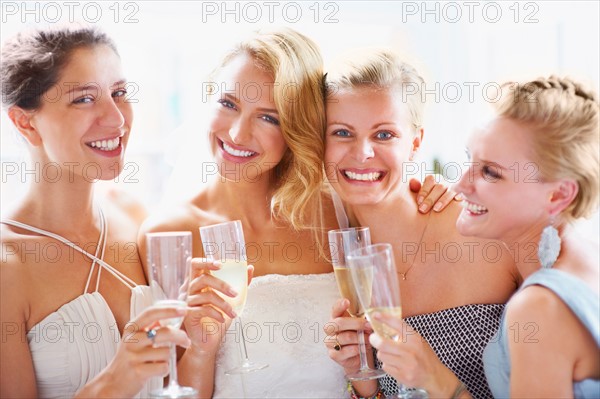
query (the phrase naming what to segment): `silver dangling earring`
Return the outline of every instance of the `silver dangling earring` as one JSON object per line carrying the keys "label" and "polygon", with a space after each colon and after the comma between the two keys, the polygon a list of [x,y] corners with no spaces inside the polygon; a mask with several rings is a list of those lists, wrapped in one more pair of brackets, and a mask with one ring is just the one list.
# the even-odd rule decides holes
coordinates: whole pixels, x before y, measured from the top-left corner
{"label": "silver dangling earring", "polygon": [[561,239],[556,228],[551,224],[543,229],[538,248],[538,257],[543,268],[547,269],[552,267],[556,261],[561,251]]}

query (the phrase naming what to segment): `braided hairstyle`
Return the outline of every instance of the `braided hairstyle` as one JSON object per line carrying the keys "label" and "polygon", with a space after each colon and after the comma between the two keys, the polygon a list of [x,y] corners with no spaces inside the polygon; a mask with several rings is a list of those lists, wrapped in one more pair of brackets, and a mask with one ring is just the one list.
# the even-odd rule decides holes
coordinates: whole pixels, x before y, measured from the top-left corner
{"label": "braided hairstyle", "polygon": [[499,116],[527,124],[533,128],[531,140],[534,159],[537,164],[541,178],[548,181],[568,178],[576,181],[578,185],[578,193],[574,200],[562,213],[567,222],[582,217],[587,217],[597,210],[600,184],[599,157],[599,105],[597,95],[571,79],[552,76],[524,83],[509,82],[502,85],[503,93],[508,93],[495,105]]}

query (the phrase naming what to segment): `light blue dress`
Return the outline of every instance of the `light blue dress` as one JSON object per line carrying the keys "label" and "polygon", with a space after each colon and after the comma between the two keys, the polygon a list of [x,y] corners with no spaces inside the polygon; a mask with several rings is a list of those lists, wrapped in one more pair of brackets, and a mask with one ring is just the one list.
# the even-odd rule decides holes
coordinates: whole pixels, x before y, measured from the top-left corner
{"label": "light blue dress", "polygon": [[[600,301],[597,294],[578,278],[562,271],[553,269],[541,269],[525,280],[520,290],[532,285],[540,285],[553,291],[570,309],[578,318],[591,334],[597,345],[600,349]],[[508,398],[510,394],[510,362],[508,346],[508,337],[510,333],[505,321],[506,310],[502,319],[499,331],[484,350],[484,365],[486,376],[492,392],[495,398]],[[573,390],[575,398],[600,398],[600,380],[587,379],[582,381],[573,382]]]}

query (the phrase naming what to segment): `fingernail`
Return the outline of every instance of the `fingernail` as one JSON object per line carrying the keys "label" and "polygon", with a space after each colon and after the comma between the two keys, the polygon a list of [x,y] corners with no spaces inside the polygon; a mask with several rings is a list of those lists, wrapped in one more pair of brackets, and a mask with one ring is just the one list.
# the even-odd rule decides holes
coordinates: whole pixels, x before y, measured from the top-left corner
{"label": "fingernail", "polygon": [[454,198],[457,201],[461,201],[465,198],[464,197],[462,193],[457,194]]}
{"label": "fingernail", "polygon": [[365,321],[364,328],[366,330],[373,330],[371,324],[367,321],[366,323]]}
{"label": "fingernail", "polygon": [[233,319],[237,317],[237,313],[235,311],[231,310],[230,311],[229,313],[228,313],[231,318]]}
{"label": "fingernail", "polygon": [[423,201],[424,200],[424,196],[418,196],[417,200],[417,204],[419,204],[420,205]]}
{"label": "fingernail", "polygon": [[424,203],[419,206],[419,210],[422,212],[426,212],[428,208],[428,205]]}
{"label": "fingernail", "polygon": [[185,315],[187,313],[188,309],[187,307],[183,308],[176,308],[176,310],[177,314],[181,315]]}
{"label": "fingernail", "polygon": [[233,289],[234,288],[229,287],[227,291],[230,296],[234,297],[238,296],[238,292]]}
{"label": "fingernail", "polygon": [[188,338],[186,342],[186,346],[183,347],[187,348],[191,347],[192,342],[190,342],[192,341]]}
{"label": "fingernail", "polygon": [[211,264],[214,264],[212,265],[219,269],[221,268],[221,262],[219,261],[215,261]]}
{"label": "fingernail", "polygon": [[441,210],[442,206],[442,204],[440,203],[436,203],[433,209],[435,210],[433,211],[439,212]]}

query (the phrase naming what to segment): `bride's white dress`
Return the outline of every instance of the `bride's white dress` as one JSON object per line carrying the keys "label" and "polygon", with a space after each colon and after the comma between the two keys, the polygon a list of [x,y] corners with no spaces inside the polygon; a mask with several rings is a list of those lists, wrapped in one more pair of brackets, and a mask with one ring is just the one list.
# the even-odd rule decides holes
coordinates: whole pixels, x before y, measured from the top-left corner
{"label": "bride's white dress", "polygon": [[265,369],[243,375],[224,375],[225,371],[241,365],[239,329],[235,320],[226,334],[217,358],[214,398],[348,398],[343,368],[329,358],[324,342],[327,335],[324,328],[330,319],[331,309],[339,294],[333,273],[306,275],[268,275],[254,278],[249,286],[246,306],[242,316],[249,358],[252,362],[270,365]]}

